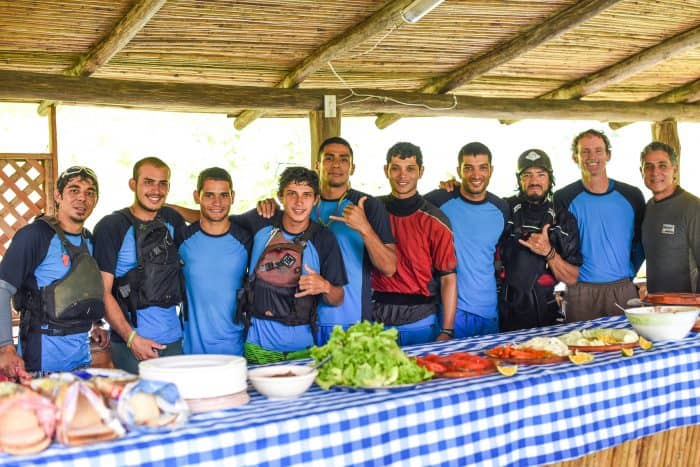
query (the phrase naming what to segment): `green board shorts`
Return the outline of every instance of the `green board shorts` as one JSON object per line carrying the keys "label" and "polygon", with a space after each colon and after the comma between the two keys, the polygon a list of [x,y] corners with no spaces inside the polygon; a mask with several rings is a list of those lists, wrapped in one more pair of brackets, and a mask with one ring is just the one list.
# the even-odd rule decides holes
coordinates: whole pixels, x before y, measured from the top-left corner
{"label": "green board shorts", "polygon": [[249,364],[262,364],[273,363],[292,360],[296,360],[310,358],[310,349],[305,349],[292,352],[282,352],[270,350],[267,350],[256,344],[252,344],[247,342],[244,345],[244,355]]}

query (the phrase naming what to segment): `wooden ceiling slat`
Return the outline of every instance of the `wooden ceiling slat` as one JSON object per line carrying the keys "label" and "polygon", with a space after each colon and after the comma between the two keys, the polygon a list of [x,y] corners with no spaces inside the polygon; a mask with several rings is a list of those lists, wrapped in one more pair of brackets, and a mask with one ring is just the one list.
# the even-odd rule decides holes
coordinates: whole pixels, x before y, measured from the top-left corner
{"label": "wooden ceiling slat", "polygon": [[[421,88],[420,92],[432,94],[448,92],[510,60],[538,46],[551,39],[556,38],[606,9],[619,2],[621,0],[582,0],[574,5],[559,12],[546,21],[535,26],[453,71],[445,76],[437,78],[427,85]],[[399,114],[377,116],[375,123],[378,128],[384,128],[401,118]]]}
{"label": "wooden ceiling slat", "polygon": [[[380,32],[392,28],[398,27],[402,22],[401,11],[414,0],[396,0],[388,3],[382,8],[365,20],[354,26],[349,30],[337,36],[317,49],[287,74],[275,87],[282,88],[290,88],[295,87],[313,73],[340,54],[355,47]],[[240,131],[256,119],[264,115],[264,111],[258,110],[243,110],[234,121],[234,127]]]}

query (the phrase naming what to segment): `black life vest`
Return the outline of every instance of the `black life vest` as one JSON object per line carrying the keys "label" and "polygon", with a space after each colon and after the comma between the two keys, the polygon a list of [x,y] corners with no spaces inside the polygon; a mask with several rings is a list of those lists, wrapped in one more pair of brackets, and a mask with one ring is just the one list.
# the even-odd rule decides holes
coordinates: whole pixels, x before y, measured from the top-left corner
{"label": "black life vest", "polygon": [[182,272],[182,262],[176,245],[165,223],[159,216],[149,221],[141,221],[134,216],[128,207],[115,212],[128,218],[133,227],[137,261],[137,265],[123,276],[115,278],[112,292],[124,312],[128,312],[132,325],[136,326],[136,311],[151,306],[157,306],[165,308],[181,304],[184,296],[184,284]]}
{"label": "black life vest", "polygon": [[250,273],[238,298],[238,310],[236,319],[249,327],[251,317],[277,321],[289,326],[309,324],[315,331],[316,327],[316,312],[318,301],[317,296],[310,295],[298,298],[294,296],[299,290],[298,283],[303,269],[303,251],[308,241],[320,227],[316,222],[311,221],[306,231],[291,242],[282,235],[279,218],[274,221],[270,237],[254,269]]}
{"label": "black life vest", "polygon": [[34,277],[20,288],[13,298],[13,304],[16,310],[22,312],[20,328],[21,338],[26,338],[29,332],[38,332],[51,335],[66,335],[90,331],[93,322],[104,318],[104,288],[99,267],[87,248],[85,231],[82,232],[81,244],[77,247],[68,241],[56,218],[52,216],[43,216],[36,219],[49,225],[56,233],[67,256],[70,260],[70,267],[65,276],[40,289]]}
{"label": "black life vest", "polygon": [[[554,300],[553,291],[556,281],[547,266],[545,258],[519,243],[517,239],[526,239],[531,233],[540,233],[544,224],[549,224],[549,243],[559,251],[561,227],[557,223],[557,217],[551,202],[547,201],[540,205],[531,204],[519,198],[511,207],[511,219],[508,223],[507,230],[501,249],[501,258],[504,265],[505,272],[501,289],[501,318],[503,331],[555,324],[560,317],[557,304]],[[545,277],[552,280],[543,281]],[[543,282],[549,285],[543,286]]]}

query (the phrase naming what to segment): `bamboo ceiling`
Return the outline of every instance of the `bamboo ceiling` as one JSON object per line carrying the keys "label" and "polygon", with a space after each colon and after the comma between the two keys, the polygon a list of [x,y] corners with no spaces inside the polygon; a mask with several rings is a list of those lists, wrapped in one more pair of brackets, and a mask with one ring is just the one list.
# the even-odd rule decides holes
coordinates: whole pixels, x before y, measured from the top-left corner
{"label": "bamboo ceiling", "polygon": [[[32,1],[0,0],[0,72],[19,72],[16,77],[31,83],[35,72],[48,80],[22,93],[10,85],[13,74],[4,75],[0,83],[0,101],[37,101],[59,97],[68,102],[115,105],[108,99],[82,96],[63,80],[54,83],[55,92],[41,91],[52,87],[50,77],[81,76],[113,86],[114,81],[216,85],[216,93],[231,87],[231,97],[225,106],[211,104],[211,111],[236,115],[252,105],[247,101],[236,106],[236,90],[238,86],[264,88],[260,95],[271,93],[287,74],[330,43],[339,45],[315,67],[307,68],[297,86],[303,90],[330,89],[347,96],[346,87],[375,91],[449,93],[473,98],[533,100],[559,89],[557,99],[627,103],[656,102],[661,95],[672,93],[663,103],[695,103],[700,97],[700,0],[514,0],[446,0],[416,24],[404,24],[397,15],[411,0],[249,0],[112,0]],[[257,115],[302,115],[307,101],[291,103],[286,93],[278,101],[266,102]],[[168,91],[157,105],[135,95],[121,102],[125,105],[181,110],[189,108],[172,97],[180,90]],[[392,7],[396,12],[352,42],[352,28]],[[382,106],[367,104],[343,107],[343,115],[382,114]],[[555,18],[575,7],[566,27],[553,25]],[[569,89],[582,81],[592,81],[583,92]],[[697,104],[682,107],[693,121]],[[205,98],[190,110],[208,109]],[[468,74],[446,79],[462,69],[469,69]],[[326,65],[329,59],[343,82]],[[433,91],[424,88],[443,78]],[[667,106],[668,113],[681,107]]]}

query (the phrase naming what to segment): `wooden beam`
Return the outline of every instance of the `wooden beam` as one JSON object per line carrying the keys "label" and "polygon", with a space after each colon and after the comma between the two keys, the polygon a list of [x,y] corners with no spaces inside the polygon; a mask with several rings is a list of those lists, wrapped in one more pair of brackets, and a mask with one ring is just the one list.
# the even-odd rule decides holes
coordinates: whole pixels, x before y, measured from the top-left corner
{"label": "wooden beam", "polygon": [[[290,71],[285,76],[275,87],[282,88],[296,88],[300,83],[335,57],[344,52],[352,49],[378,33],[393,27],[397,27],[402,24],[401,11],[414,0],[396,0],[388,3],[382,8],[361,22],[321,46]],[[240,131],[256,119],[265,114],[263,110],[243,110],[234,121],[234,127]]]}
{"label": "wooden beam", "polygon": [[[0,101],[35,102],[46,99],[81,105],[99,105],[158,110],[230,114],[240,108],[275,110],[305,114],[310,111],[323,109],[323,95],[335,95],[341,98],[347,95],[347,89],[287,89],[216,85],[129,81],[94,78],[72,77],[25,72],[0,71]],[[603,101],[478,98],[463,96],[438,95],[371,89],[357,89],[357,93],[379,95],[410,104],[405,106],[386,99],[372,99],[347,105],[339,104],[344,114],[388,112],[416,116],[445,116],[508,119],[536,118],[547,119],[571,119],[635,121],[646,120],[661,121],[671,117],[681,121],[700,121],[700,104],[638,103]]]}
{"label": "wooden beam", "polygon": [[[431,94],[437,94],[449,92],[507,62],[533,49],[538,46],[563,34],[591,18],[620,1],[621,0],[582,0],[557,13],[545,21],[530,28],[521,34],[468,62],[445,76],[437,78],[422,88],[420,92]],[[402,117],[398,115],[379,115],[374,124],[379,128],[384,129]]]}
{"label": "wooden beam", "polygon": [[310,168],[315,171],[316,168],[317,152],[320,144],[328,138],[334,136],[339,136],[341,133],[341,115],[340,110],[336,110],[336,117],[326,117],[324,111],[310,111],[309,116],[311,141],[310,160]]}
{"label": "wooden beam", "polygon": [[[77,63],[70,69],[65,72],[70,76],[90,76],[100,67],[108,62],[131,41],[134,37],[163,6],[167,0],[138,0],[126,14],[119,21],[111,31],[97,44],[79,58]],[[37,113],[45,116],[49,106],[56,104],[52,102],[41,102]]]}
{"label": "wooden beam", "polygon": [[572,99],[592,94],[606,87],[624,80],[632,76],[674,56],[685,52],[696,47],[700,44],[700,27],[695,27],[627,58],[604,69],[565,85],[556,90],[552,91],[540,96],[541,99]]}
{"label": "wooden beam", "polygon": [[[688,103],[693,103],[700,100],[700,78],[698,80],[691,82],[650,99],[649,98],[646,102],[654,103],[679,103],[683,102]],[[628,122],[610,122],[609,125],[611,129],[615,130],[623,127],[629,124]]]}

